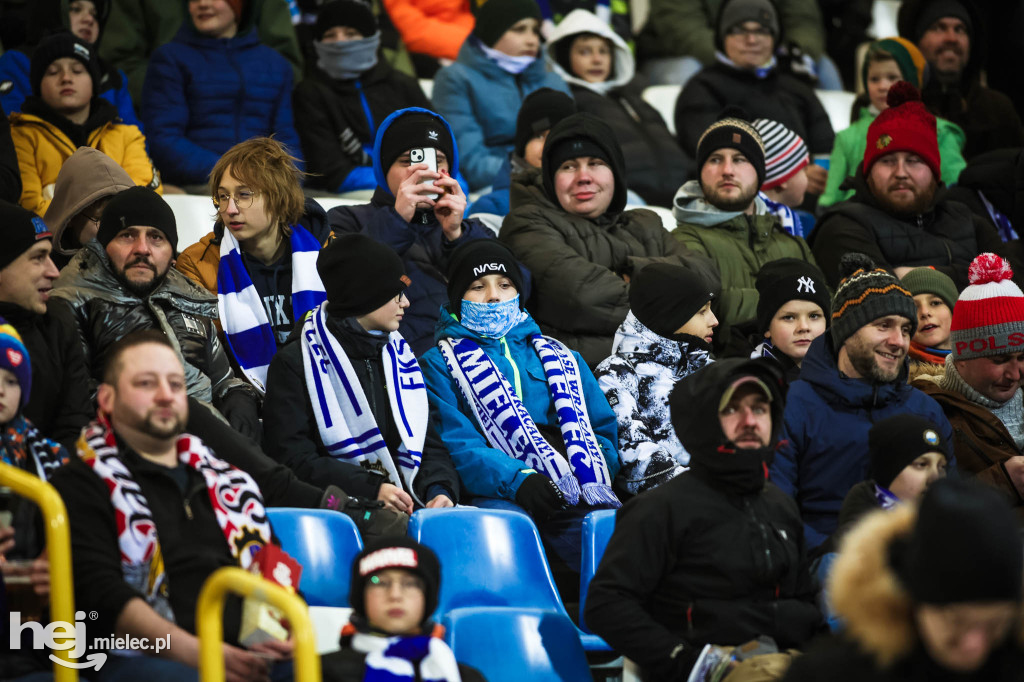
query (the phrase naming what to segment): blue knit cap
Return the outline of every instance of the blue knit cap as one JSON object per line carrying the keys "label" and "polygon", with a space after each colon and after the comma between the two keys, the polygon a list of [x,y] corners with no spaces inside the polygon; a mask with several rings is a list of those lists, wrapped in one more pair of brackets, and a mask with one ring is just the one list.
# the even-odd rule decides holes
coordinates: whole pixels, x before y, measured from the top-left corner
{"label": "blue knit cap", "polygon": [[23,408],[27,401],[30,393],[32,376],[30,360],[28,352],[15,328],[8,323],[4,318],[0,317],[0,369],[5,369],[12,372],[16,377],[21,387],[21,398],[19,409]]}

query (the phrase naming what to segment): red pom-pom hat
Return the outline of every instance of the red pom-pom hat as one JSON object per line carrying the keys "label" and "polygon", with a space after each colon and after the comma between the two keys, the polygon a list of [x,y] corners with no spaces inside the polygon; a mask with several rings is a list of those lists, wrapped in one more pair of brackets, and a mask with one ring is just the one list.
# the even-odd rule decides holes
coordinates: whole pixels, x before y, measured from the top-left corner
{"label": "red pom-pom hat", "polygon": [[1013,271],[1004,259],[992,253],[983,253],[976,257],[969,267],[969,284],[960,295],[953,311],[951,330],[951,342],[954,359],[959,360],[1024,352],[1024,292],[1012,281]]}
{"label": "red pom-pom hat", "polygon": [[935,117],[927,111],[916,88],[905,81],[898,81],[892,85],[887,95],[888,108],[880,113],[869,126],[863,168],[865,176],[869,173],[872,165],[881,157],[891,153],[902,151],[917,154],[929,167],[937,181],[941,176]]}

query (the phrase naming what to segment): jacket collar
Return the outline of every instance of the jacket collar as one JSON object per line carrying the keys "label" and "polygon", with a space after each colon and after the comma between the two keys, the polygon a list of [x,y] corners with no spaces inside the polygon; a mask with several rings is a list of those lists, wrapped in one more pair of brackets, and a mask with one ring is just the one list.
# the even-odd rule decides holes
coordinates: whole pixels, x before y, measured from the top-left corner
{"label": "jacket collar", "polygon": [[869,409],[882,407],[890,403],[905,400],[912,389],[907,383],[908,369],[905,359],[898,378],[893,382],[876,384],[860,379],[850,378],[840,374],[830,333],[824,333],[813,341],[801,365],[800,380],[809,383],[820,396],[829,404],[854,409]]}

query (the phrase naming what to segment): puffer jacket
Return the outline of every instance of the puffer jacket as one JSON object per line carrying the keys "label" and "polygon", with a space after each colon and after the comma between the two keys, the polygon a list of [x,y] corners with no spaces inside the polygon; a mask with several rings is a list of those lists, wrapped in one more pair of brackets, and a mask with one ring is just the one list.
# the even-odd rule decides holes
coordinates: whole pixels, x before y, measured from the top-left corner
{"label": "puffer jacket", "polygon": [[[644,80],[636,78],[633,54],[626,42],[606,23],[593,14],[584,10],[573,10],[561,21],[551,35],[545,51],[552,70],[569,84],[579,111],[596,114],[613,129],[626,161],[626,179],[628,188],[642,197],[648,204],[668,206],[675,192],[695,171],[694,162],[682,150],[659,113],[642,98]],[[613,68],[608,80],[603,83],[591,84],[569,73],[556,59],[560,51],[567,53],[575,36],[586,33],[603,37],[612,44]]]}
{"label": "puffer jacket", "polygon": [[800,379],[790,385],[785,406],[783,440],[770,468],[771,480],[785,492],[795,498],[804,522],[808,548],[817,547],[835,531],[842,502],[851,488],[868,477],[868,432],[872,425],[897,414],[912,413],[935,422],[948,442],[952,442],[952,429],[941,408],[932,398],[906,383],[907,370],[905,365],[895,382],[874,384],[864,380],[845,377],[839,372],[831,336],[826,332],[813,341],[801,365]]}
{"label": "puffer jacket", "polygon": [[631,311],[616,332],[611,355],[596,367],[595,378],[617,417],[619,454],[621,465],[619,479],[630,494],[636,495],[663,484],[686,470],[690,456],[677,437],[670,419],[668,398],[677,381],[699,370],[713,361],[709,351],[695,344],[662,337],[643,325]]}
{"label": "puffer jacket", "polygon": [[938,189],[931,209],[920,215],[903,218],[894,216],[881,208],[868,187],[860,167],[852,182],[856,192],[852,199],[833,205],[823,213],[809,239],[812,252],[832,288],[839,284],[839,262],[844,254],[852,252],[865,253],[880,268],[891,269],[900,266],[929,266],[949,276],[960,291],[968,285],[968,267],[976,255],[983,252],[1001,253],[1002,241],[992,224],[975,215],[964,205],[946,198],[944,188]]}
{"label": "puffer jacket", "polygon": [[41,216],[45,214],[54,195],[56,179],[63,164],[81,146],[93,147],[113,159],[131,178],[134,184],[147,186],[162,194],[161,178],[146,151],[146,139],[137,127],[118,123],[116,109],[105,100],[95,97],[91,100],[90,118],[80,127],[51,109],[39,98],[32,96],[27,99],[21,113],[11,114],[11,135],[17,152],[23,187],[20,202],[23,207]]}
{"label": "puffer jacket", "polygon": [[240,27],[237,36],[226,39],[210,38],[197,33],[189,17],[171,42],[157,48],[150,59],[142,100],[142,111],[154,159],[169,182],[179,184],[200,184],[205,182],[218,159],[232,146],[252,137],[274,135],[296,157],[301,157],[301,147],[293,123],[291,97],[293,78],[289,63],[274,50],[261,43],[255,29]]}
{"label": "puffer jacket", "polygon": [[110,345],[129,333],[143,329],[160,329],[183,357],[188,395],[216,406],[230,390],[245,390],[258,400],[255,390],[233,374],[228,356],[218,339],[213,321],[217,316],[217,299],[176,270],[171,268],[162,284],[146,298],[142,299],[128,292],[114,275],[108,256],[98,241],[92,240],[79,250],[54,284],[50,305],[67,305],[72,312],[94,386],[99,384]]}
{"label": "puffer jacket", "polygon": [[543,58],[538,58],[520,74],[513,76],[484,54],[471,35],[460,48],[457,62],[436,72],[431,98],[438,112],[448,120],[462,154],[462,170],[472,189],[477,190],[492,184],[502,164],[513,149],[517,114],[524,98],[533,91],[546,87],[570,94],[568,86],[559,76],[548,71]]}
{"label": "puffer jacket", "polygon": [[[527,464],[491,446],[482,432],[457,382],[452,376],[439,349],[435,346],[423,356],[420,362],[431,405],[436,410],[438,431],[449,449],[468,495],[513,500],[524,479],[533,472]],[[461,325],[450,313],[447,306],[443,306],[435,331],[435,340],[467,338],[476,342],[515,388],[524,406],[540,429],[548,428],[558,432],[558,419],[542,363],[531,342],[531,337],[542,332],[532,318],[526,318],[500,339],[483,337]],[[617,451],[616,419],[597,383],[577,352],[573,352],[580,369],[580,380],[587,412],[610,475],[613,479],[619,468]]]}
{"label": "puffer jacket", "polygon": [[759,297],[755,284],[756,275],[765,263],[782,258],[797,258],[814,264],[815,260],[805,241],[784,231],[778,219],[770,213],[761,199],[755,197],[755,214],[749,215],[739,212],[724,212],[706,203],[699,181],[694,180],[683,185],[674,198],[673,213],[679,225],[671,234],[692,251],[709,256],[715,263],[721,277],[722,295],[716,307],[721,325],[716,335],[716,345],[728,343],[730,326],[756,317],[756,310]]}

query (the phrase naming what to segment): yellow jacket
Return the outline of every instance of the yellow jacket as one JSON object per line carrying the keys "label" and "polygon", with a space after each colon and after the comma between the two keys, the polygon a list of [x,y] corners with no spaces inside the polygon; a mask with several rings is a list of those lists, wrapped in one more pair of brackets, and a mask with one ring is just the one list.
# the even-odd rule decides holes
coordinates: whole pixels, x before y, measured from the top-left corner
{"label": "yellow jacket", "polygon": [[[63,163],[76,149],[71,139],[56,126],[35,115],[21,112],[10,114],[11,133],[17,154],[23,187],[19,205],[42,216],[51,202],[57,176]],[[123,168],[137,185],[148,186],[162,194],[162,186],[159,173],[146,153],[144,136],[136,126],[109,121],[89,132],[87,144],[109,156]]]}

